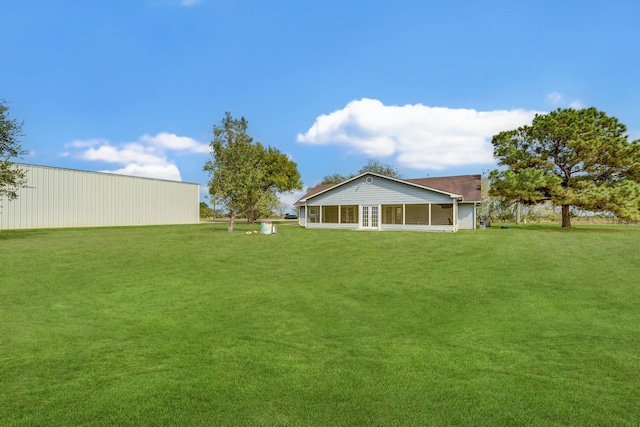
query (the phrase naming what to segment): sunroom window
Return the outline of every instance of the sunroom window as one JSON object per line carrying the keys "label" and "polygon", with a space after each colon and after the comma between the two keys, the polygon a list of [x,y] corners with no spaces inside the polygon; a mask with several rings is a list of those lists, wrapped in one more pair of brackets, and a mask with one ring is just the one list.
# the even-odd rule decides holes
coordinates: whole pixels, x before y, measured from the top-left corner
{"label": "sunroom window", "polygon": [[431,208],[432,225],[453,225],[453,204],[432,204]]}
{"label": "sunroom window", "polygon": [[344,205],[340,207],[340,222],[344,224],[344,223],[349,224],[358,224],[358,205]]}
{"label": "sunroom window", "polygon": [[318,206],[309,206],[308,209],[308,222],[313,223],[319,223],[320,221],[320,207]]}
{"label": "sunroom window", "polygon": [[382,205],[382,224],[403,224],[403,205]]}
{"label": "sunroom window", "polygon": [[405,223],[413,225],[429,225],[429,204],[408,204],[404,206],[406,211],[405,216]]}
{"label": "sunroom window", "polygon": [[322,209],[323,214],[322,218],[322,222],[325,223],[338,223],[338,206],[323,206]]}

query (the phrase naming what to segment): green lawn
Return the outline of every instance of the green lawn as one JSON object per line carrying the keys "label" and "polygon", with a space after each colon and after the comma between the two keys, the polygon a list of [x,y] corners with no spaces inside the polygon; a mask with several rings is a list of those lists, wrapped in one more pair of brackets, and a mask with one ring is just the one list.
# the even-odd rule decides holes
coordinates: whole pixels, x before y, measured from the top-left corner
{"label": "green lawn", "polygon": [[277,235],[244,234],[259,227],[240,224],[228,235],[225,224],[181,226],[10,231],[0,231],[0,425],[122,425],[259,425],[270,426],[413,425],[516,425],[537,426],[638,425],[640,418],[640,226],[580,226],[568,231],[552,226],[523,226],[451,233],[367,232],[304,229],[280,224]]}

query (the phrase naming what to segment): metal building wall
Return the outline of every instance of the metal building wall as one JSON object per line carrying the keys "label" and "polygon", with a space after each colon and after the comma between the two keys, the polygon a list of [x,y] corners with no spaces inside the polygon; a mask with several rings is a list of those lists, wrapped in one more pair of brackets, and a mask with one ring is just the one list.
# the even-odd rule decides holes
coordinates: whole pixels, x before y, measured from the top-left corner
{"label": "metal building wall", "polygon": [[108,226],[175,224],[193,224],[199,222],[199,184],[188,183],[58,168],[18,164],[26,171],[27,187],[20,189],[18,199],[9,202],[5,196],[0,197],[0,229],[50,228]]}

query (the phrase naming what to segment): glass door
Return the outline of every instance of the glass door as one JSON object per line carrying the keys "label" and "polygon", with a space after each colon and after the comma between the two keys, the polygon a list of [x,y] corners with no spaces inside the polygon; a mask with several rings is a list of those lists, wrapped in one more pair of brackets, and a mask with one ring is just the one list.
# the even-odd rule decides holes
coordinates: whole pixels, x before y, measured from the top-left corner
{"label": "glass door", "polygon": [[361,216],[361,228],[368,229],[378,229],[379,225],[379,205],[363,205],[361,208],[362,215]]}

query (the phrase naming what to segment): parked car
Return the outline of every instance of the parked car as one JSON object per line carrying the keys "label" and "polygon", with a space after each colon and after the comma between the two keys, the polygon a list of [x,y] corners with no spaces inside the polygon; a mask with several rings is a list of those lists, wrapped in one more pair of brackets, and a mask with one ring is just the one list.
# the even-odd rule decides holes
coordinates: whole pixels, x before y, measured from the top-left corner
{"label": "parked car", "polygon": [[286,215],[285,213],[284,219],[298,219],[298,215],[296,214],[291,214],[287,213]]}

